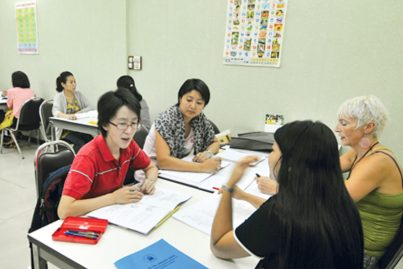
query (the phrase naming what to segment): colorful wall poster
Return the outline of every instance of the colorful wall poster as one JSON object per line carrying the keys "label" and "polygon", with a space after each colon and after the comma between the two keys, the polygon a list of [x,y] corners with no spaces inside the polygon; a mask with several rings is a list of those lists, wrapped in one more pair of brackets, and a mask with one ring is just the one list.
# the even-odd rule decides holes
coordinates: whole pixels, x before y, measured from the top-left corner
{"label": "colorful wall poster", "polygon": [[263,66],[280,67],[281,51],[283,43],[283,38],[287,5],[287,0],[228,0],[226,28],[224,50],[224,64]]}
{"label": "colorful wall poster", "polygon": [[15,7],[16,15],[17,37],[17,50],[22,54],[39,54],[38,41],[37,23],[36,10],[36,1],[25,2],[17,3]]}

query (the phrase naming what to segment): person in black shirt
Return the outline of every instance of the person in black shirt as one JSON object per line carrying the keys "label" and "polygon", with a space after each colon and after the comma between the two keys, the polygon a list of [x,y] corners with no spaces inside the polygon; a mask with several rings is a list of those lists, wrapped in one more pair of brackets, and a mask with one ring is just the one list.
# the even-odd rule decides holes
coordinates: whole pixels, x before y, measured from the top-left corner
{"label": "person in black shirt", "polygon": [[[257,157],[249,156],[239,162],[234,169],[228,183],[221,188],[222,197],[213,222],[211,237],[211,249],[215,256],[226,259],[237,258],[253,255],[262,258],[256,268],[363,268],[363,236],[359,214],[345,187],[340,168],[337,141],[332,131],[324,123],[308,121],[297,121],[286,124],[275,132],[273,150],[269,157],[270,176],[279,181],[279,191],[267,201],[245,192],[235,186],[251,162],[257,161]],[[246,221],[234,230],[232,223],[232,197],[248,201],[258,208]]]}

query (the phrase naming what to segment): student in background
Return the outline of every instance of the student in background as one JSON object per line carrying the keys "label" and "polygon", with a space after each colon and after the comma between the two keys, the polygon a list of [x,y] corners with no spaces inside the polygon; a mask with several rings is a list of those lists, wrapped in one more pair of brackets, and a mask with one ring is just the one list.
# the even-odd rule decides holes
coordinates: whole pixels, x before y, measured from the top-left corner
{"label": "student in background", "polygon": [[[338,147],[336,139],[332,131],[322,123],[309,121],[296,121],[285,125],[275,132],[273,150],[269,156],[270,173],[278,180],[280,187],[278,192],[266,201],[260,198],[242,191],[236,185],[251,162],[257,161],[257,157],[250,156],[245,158],[236,165],[228,182],[221,188],[222,196],[213,223],[211,235],[211,248],[215,256],[227,259],[244,257],[252,254],[262,258],[256,268],[362,268],[363,260],[363,238],[360,218],[357,210],[345,187],[339,163]],[[248,201],[259,208],[242,224],[233,231],[232,218],[232,197]]]}
{"label": "student in background", "polygon": [[[208,87],[201,79],[187,79],[178,91],[178,103],[160,114],[152,126],[145,142],[144,149],[150,157],[156,159],[159,168],[181,171],[206,172],[213,172],[219,170],[221,160],[212,156],[219,151],[219,143],[215,136],[213,127],[204,114],[203,110],[210,100],[210,92]],[[190,154],[196,154],[191,163],[180,159]]]}
{"label": "student in background", "polygon": [[[72,73],[67,71],[61,73],[59,77],[56,80],[56,91],[58,92],[55,96],[53,102],[53,106],[52,110],[53,116],[58,117],[65,118],[71,120],[76,120],[77,118],[76,114],[82,112],[93,110],[85,96],[80,92],[76,90],[76,81]],[[77,153],[81,147],[92,139],[91,135],[66,130],[62,132],[62,130],[57,130],[57,137],[62,139],[70,143],[74,144],[74,149]]]}
{"label": "student in background", "polygon": [[30,84],[29,80],[27,76],[23,71],[17,71],[12,74],[12,86],[14,87],[2,92],[2,95],[8,97],[7,102],[7,106],[8,110],[12,110],[12,112],[10,111],[8,116],[9,118],[5,120],[5,115],[4,111],[0,111],[0,130],[7,127],[11,126],[15,126],[20,114],[20,111],[24,103],[31,98],[36,97],[34,91],[30,88]]}
{"label": "student in background", "polygon": [[[143,194],[153,194],[158,171],[148,157],[132,138],[139,124],[140,118],[140,104],[127,89],[119,88],[118,90],[108,92],[101,96],[98,102],[98,127],[102,134],[96,137],[82,148],[75,158],[65,183],[61,200],[58,209],[59,217],[63,219],[69,216],[75,216],[82,215],[99,208],[114,204],[123,204],[137,202],[142,199]],[[129,167],[145,170],[146,178],[140,185],[122,186]]]}
{"label": "student in background", "polygon": [[128,89],[135,97],[140,103],[141,107],[141,125],[145,127],[148,131],[150,129],[151,125],[151,119],[150,114],[149,107],[147,103],[140,93],[138,91],[135,85],[135,81],[134,80],[131,76],[127,75],[122,75],[117,81],[117,87],[124,88]]}
{"label": "student in background", "polygon": [[338,113],[338,123],[335,129],[343,146],[349,146],[350,150],[340,157],[341,170],[348,173],[346,186],[352,198],[357,204],[361,217],[364,233],[365,258],[364,263],[364,268],[377,268],[377,262],[393,239],[399,227],[401,221],[403,205],[403,180],[402,171],[392,151],[380,143],[379,138],[387,119],[387,110],[379,99],[374,95],[356,97],[345,101],[340,107]]}

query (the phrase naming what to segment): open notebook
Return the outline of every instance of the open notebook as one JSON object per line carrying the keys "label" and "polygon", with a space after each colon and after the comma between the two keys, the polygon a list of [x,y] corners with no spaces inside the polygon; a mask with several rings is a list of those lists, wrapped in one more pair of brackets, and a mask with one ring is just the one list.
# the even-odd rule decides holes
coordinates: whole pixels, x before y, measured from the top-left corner
{"label": "open notebook", "polygon": [[179,205],[185,202],[191,198],[191,195],[181,193],[173,192],[169,190],[158,187],[153,195],[144,195],[142,199],[139,202],[122,205],[112,205],[98,209],[87,214],[87,216],[105,219],[112,223],[122,227],[128,228],[143,234],[147,234],[164,222],[168,218],[177,210]]}

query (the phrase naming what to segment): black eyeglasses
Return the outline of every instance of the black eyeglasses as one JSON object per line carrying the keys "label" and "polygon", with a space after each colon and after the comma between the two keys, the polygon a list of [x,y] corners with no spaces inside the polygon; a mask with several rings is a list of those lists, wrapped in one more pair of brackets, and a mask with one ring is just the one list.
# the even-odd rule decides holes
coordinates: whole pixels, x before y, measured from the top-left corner
{"label": "black eyeglasses", "polygon": [[116,127],[120,130],[123,131],[128,130],[126,129],[130,126],[132,129],[136,130],[138,128],[139,124],[138,122],[124,123],[120,123],[116,124],[110,121],[109,123]]}

